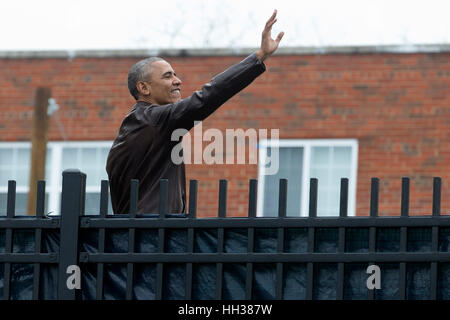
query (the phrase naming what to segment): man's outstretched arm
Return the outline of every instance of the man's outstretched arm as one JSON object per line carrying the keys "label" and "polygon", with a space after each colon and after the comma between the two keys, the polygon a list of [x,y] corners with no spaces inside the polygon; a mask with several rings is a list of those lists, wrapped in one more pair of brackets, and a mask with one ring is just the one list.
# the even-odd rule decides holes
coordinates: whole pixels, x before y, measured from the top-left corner
{"label": "man's outstretched arm", "polygon": [[156,125],[163,125],[164,128],[170,131],[177,128],[184,128],[188,130],[193,127],[195,121],[203,120],[211,114],[224,103],[229,99],[247,86],[257,77],[265,71],[264,60],[275,52],[284,33],[282,31],[275,40],[271,38],[271,28],[276,21],[276,9],[273,14],[268,20],[262,33],[262,39],[260,48],[255,52],[242,61],[230,67],[226,70],[212,78],[210,82],[204,85],[201,90],[195,92],[189,97],[176,102],[174,104],[151,110],[153,119]]}

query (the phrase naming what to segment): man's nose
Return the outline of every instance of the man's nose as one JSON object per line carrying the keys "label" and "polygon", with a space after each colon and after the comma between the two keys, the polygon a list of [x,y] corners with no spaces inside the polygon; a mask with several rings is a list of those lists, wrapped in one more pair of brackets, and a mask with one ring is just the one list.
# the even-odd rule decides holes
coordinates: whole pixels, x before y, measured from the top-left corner
{"label": "man's nose", "polygon": [[175,78],[173,84],[176,85],[181,85],[182,83],[181,79],[179,79],[179,78],[175,76]]}

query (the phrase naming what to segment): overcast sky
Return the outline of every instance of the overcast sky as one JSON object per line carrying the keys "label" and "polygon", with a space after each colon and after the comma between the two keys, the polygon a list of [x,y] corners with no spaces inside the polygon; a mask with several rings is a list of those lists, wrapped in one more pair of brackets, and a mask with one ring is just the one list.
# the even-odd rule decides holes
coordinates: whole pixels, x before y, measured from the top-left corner
{"label": "overcast sky", "polygon": [[278,9],[278,20],[273,29],[274,38],[280,31],[286,31],[281,46],[328,46],[351,45],[375,45],[450,44],[450,0],[278,0],[274,1],[232,0],[88,0],[0,0],[0,50],[70,50],[93,49],[151,49],[174,48],[237,47],[255,47],[259,45],[262,28],[274,9]]}

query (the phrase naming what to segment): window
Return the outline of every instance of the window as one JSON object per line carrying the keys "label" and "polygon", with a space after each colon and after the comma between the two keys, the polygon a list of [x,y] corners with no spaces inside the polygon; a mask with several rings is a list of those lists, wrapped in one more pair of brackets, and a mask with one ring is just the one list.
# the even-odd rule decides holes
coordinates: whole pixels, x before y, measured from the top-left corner
{"label": "window", "polygon": [[[73,168],[78,169],[87,174],[85,210],[86,214],[99,214],[101,180],[108,180],[105,168],[107,156],[112,143],[109,141],[97,141],[95,142],[49,142],[47,146],[46,167],[46,203],[45,212],[52,214],[60,214],[60,207],[62,183],[62,172],[66,169]],[[6,215],[6,205],[8,180],[16,180],[16,214],[25,216],[27,208],[27,196],[29,189],[30,151],[31,144],[28,142],[18,142],[14,143],[0,143],[0,215]],[[112,214],[112,209],[111,202],[109,202],[108,213]]]}
{"label": "window", "polygon": [[[310,178],[318,178],[318,193],[317,216],[339,216],[340,178],[349,178],[349,190],[348,215],[355,215],[356,187],[357,161],[358,147],[357,140],[349,139],[340,139],[326,140],[318,139],[316,140],[281,140],[277,141],[265,140],[260,141],[259,157],[258,202],[258,216],[278,216],[279,179],[288,179],[287,209],[287,216],[308,216],[309,200],[309,190]],[[278,156],[278,171],[274,174],[267,169],[271,166]]]}

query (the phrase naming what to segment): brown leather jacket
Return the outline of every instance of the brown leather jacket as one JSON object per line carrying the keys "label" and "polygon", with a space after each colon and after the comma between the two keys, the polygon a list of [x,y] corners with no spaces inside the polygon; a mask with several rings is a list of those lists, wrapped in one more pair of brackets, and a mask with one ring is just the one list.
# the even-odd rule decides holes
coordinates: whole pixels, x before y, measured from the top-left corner
{"label": "brown leather jacket", "polygon": [[139,179],[139,197],[137,209],[137,213],[159,213],[159,179],[168,179],[168,213],[186,213],[186,192],[185,169],[184,163],[174,164],[171,159],[172,148],[181,141],[171,141],[172,132],[180,127],[189,130],[194,126],[194,121],[204,120],[229,99],[247,86],[257,77],[265,71],[265,66],[253,53],[242,61],[232,66],[212,79],[210,83],[205,84],[200,91],[195,91],[191,96],[171,104],[161,106],[142,102],[137,103],[123,121],[107,158],[106,170],[109,178],[111,198],[114,214],[129,214],[130,202],[130,185],[132,179]]}

